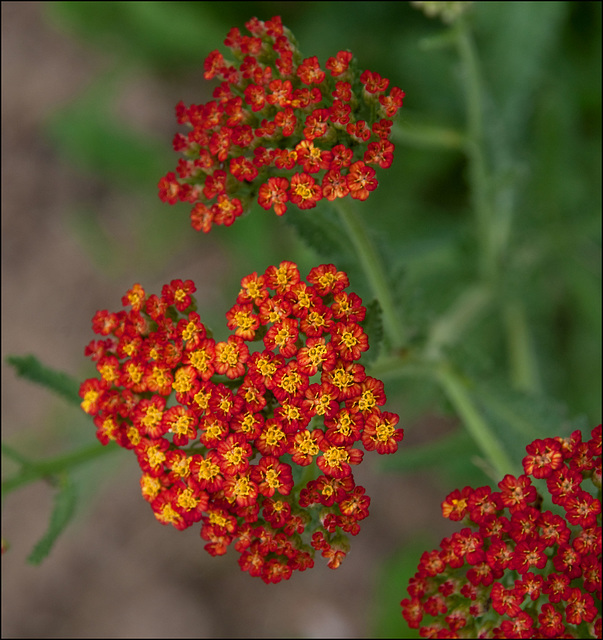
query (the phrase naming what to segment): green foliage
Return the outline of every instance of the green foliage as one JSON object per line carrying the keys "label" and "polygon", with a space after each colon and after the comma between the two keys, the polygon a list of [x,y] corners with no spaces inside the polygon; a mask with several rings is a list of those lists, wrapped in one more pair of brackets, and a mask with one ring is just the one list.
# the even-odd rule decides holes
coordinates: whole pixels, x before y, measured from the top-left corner
{"label": "green foliage", "polygon": [[423,532],[410,540],[406,540],[404,544],[404,550],[395,554],[383,563],[376,576],[375,596],[373,600],[372,623],[372,629],[376,638],[409,639],[420,637],[419,630],[409,628],[401,612],[400,601],[408,596],[406,589],[410,579],[415,575],[418,563],[422,553],[437,546],[438,542],[430,532]]}
{"label": "green foliage", "polygon": [[79,382],[71,376],[63,372],[52,369],[44,365],[33,355],[27,356],[8,356],[6,359],[7,363],[14,367],[17,374],[31,382],[38,384],[61,396],[72,404],[79,406],[81,399],[79,396]]}
{"label": "green foliage", "polygon": [[384,335],[381,306],[377,300],[375,300],[365,305],[367,310],[365,319],[362,324],[363,329],[368,336],[369,344],[369,350],[363,355],[363,364],[367,365],[375,361],[380,356]]}
{"label": "green foliage", "polygon": [[54,145],[58,146],[71,163],[94,174],[102,179],[117,183],[129,189],[138,188],[154,193],[159,177],[167,172],[166,167],[170,159],[169,146],[147,134],[138,133],[119,121],[112,112],[113,105],[120,89],[127,81],[123,74],[117,73],[99,78],[85,94],[54,114],[47,122],[46,131]]}
{"label": "green foliage", "polygon": [[77,490],[75,485],[66,473],[60,477],[57,490],[55,494],[53,507],[49,523],[48,529],[44,535],[35,546],[28,558],[28,562],[35,565],[40,564],[49,554],[56,541],[63,532],[72,519],[76,512],[77,498]]}
{"label": "green foliage", "polygon": [[205,11],[201,3],[189,2],[127,2],[118,1],[114,2],[50,2],[50,14],[53,19],[67,27],[84,40],[106,50],[117,50],[125,59],[134,59],[151,64],[162,70],[172,71],[174,66],[195,65],[210,52],[216,34],[224,31],[224,22]]}
{"label": "green foliage", "polygon": [[[226,31],[256,15],[263,19],[280,12],[308,56],[317,54],[322,62],[342,48],[354,51],[361,67],[377,71],[407,92],[405,106],[394,131],[396,159],[390,170],[378,172],[379,186],[361,213],[386,268],[387,283],[406,330],[408,355],[388,388],[388,399],[405,403],[409,417],[428,411],[450,411],[428,361],[425,377],[412,377],[409,362],[420,361],[436,327],[459,320],[463,310],[451,313],[462,296],[478,285],[488,288],[489,302],[444,344],[440,357],[457,365],[465,397],[519,472],[526,445],[535,438],[568,435],[574,429],[588,429],[601,418],[601,3],[565,2],[474,3],[467,17],[479,56],[487,198],[493,212],[489,225],[496,251],[493,277],[482,283],[478,274],[481,240],[475,216],[467,138],[466,70],[461,70],[453,32],[404,3],[372,2],[337,3],[195,2],[52,2],[48,10],[54,22],[85,42],[112,53],[116,69],[93,80],[85,94],[50,117],[45,132],[59,154],[103,183],[155,196],[158,179],[176,166],[177,156],[169,150],[170,137],[138,133],[115,114],[115,104],[141,65],[159,81],[169,83],[176,104],[181,94],[191,95],[190,71],[200,78],[204,56],[220,46]],[[373,294],[335,209],[323,206],[306,212],[290,207],[282,220],[256,206],[232,228],[211,231],[229,260],[236,284],[243,274],[296,255],[318,257],[346,271],[366,304]],[[190,233],[187,207],[149,206],[127,214],[125,239],[116,239],[92,204],[72,214],[71,228],[96,264],[113,275],[133,262],[149,270],[179,255],[183,233]],[[444,438],[413,447],[400,446],[399,454],[382,459],[381,470],[400,473],[431,469],[448,488],[489,481],[477,464],[485,457],[467,431],[460,428]],[[374,628],[377,638],[419,637],[404,622],[398,606],[423,551],[438,545],[422,536],[384,564],[378,576]],[[41,562],[76,511],[76,489],[57,461],[46,468],[4,445],[2,453],[22,467],[8,488],[47,476],[59,481],[49,527],[28,560]],[[19,375],[79,405],[78,381],[41,364],[34,356],[6,358]],[[368,369],[379,366],[384,334],[381,305],[370,301],[363,325],[372,348],[362,358]],[[72,457],[78,464],[99,454],[97,447]],[[200,103],[211,98],[206,86],[193,99]],[[202,237],[195,239],[201,252],[206,246]],[[517,308],[524,324],[512,321]]]}

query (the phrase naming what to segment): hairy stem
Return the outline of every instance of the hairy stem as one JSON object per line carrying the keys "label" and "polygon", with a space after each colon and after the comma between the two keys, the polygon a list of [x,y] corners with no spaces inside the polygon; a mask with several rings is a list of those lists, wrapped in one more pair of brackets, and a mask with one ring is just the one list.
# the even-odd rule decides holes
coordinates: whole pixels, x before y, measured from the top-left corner
{"label": "hairy stem", "polygon": [[396,311],[389,286],[385,274],[385,269],[378,252],[368,236],[364,225],[353,205],[348,198],[335,200],[336,208],[345,229],[357,253],[358,258],[366,275],[370,286],[382,309],[385,330],[393,350],[399,349],[404,343],[404,334],[399,315]]}
{"label": "hairy stem", "polygon": [[499,478],[507,474],[513,474],[515,470],[503,447],[478,410],[464,381],[448,364],[444,363],[437,368],[436,377],[447,397],[463,421],[465,427],[479,447]]}
{"label": "hairy stem", "polygon": [[106,446],[97,443],[76,450],[69,453],[44,460],[38,461],[31,460],[20,454],[7,444],[2,444],[2,453],[21,465],[21,469],[14,475],[2,481],[2,494],[4,495],[24,485],[40,480],[48,480],[67,470],[101,456],[118,450],[118,446],[112,443]]}

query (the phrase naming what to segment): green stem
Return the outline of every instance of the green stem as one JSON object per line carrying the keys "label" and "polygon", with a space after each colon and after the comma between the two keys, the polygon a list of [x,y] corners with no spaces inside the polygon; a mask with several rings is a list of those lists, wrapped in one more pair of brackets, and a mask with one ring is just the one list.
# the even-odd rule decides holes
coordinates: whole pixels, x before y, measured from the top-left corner
{"label": "green stem", "polygon": [[456,372],[447,364],[442,364],[436,370],[436,377],[446,395],[463,421],[466,429],[477,444],[494,470],[498,479],[507,474],[513,474],[515,470],[503,447],[477,409],[464,382]]}
{"label": "green stem", "polygon": [[528,393],[539,394],[542,388],[538,365],[535,356],[533,346],[523,305],[518,301],[510,301],[504,307],[504,320],[506,325],[511,377],[511,381],[514,387]]}
{"label": "green stem", "polygon": [[379,255],[369,238],[362,222],[349,198],[344,198],[333,201],[348,235],[357,253],[360,262],[369,282],[370,287],[380,304],[382,310],[385,330],[393,349],[399,349],[404,343],[404,334],[399,315],[396,311],[389,286],[385,274],[385,270]]}
{"label": "green stem", "polygon": [[403,144],[410,145],[420,148],[428,148],[433,147],[451,149],[463,149],[466,143],[463,135],[454,129],[422,124],[415,122],[407,122],[403,123],[394,123],[392,130],[392,139]]}
{"label": "green stem", "polygon": [[[501,271],[502,259],[511,233],[512,209],[512,198],[507,193],[505,198],[500,190],[496,194],[491,191],[489,172],[486,160],[483,117],[482,82],[479,70],[478,56],[467,24],[461,16],[453,29],[456,35],[458,52],[463,67],[467,121],[467,135],[466,154],[468,159],[470,184],[475,214],[480,253],[479,264],[481,278],[492,286],[498,286]],[[501,311],[506,333],[509,356],[511,381],[516,388],[533,393],[541,392],[541,381],[523,306],[518,301],[503,302]]]}
{"label": "green stem", "polygon": [[39,480],[52,478],[60,473],[118,449],[117,445],[111,443],[106,446],[97,443],[66,454],[40,461],[29,460],[7,445],[2,444],[2,452],[7,456],[18,462],[22,465],[21,470],[14,475],[2,481],[2,494],[4,495],[22,486]]}
{"label": "green stem", "polygon": [[480,251],[480,273],[485,280],[492,280],[496,274],[497,265],[492,240],[492,221],[493,215],[492,204],[488,195],[488,175],[484,147],[483,107],[482,98],[482,86],[477,55],[473,41],[465,21],[461,18],[456,22],[454,30],[457,37],[457,47],[463,70],[467,123],[466,153],[468,160],[469,179],[473,201]]}

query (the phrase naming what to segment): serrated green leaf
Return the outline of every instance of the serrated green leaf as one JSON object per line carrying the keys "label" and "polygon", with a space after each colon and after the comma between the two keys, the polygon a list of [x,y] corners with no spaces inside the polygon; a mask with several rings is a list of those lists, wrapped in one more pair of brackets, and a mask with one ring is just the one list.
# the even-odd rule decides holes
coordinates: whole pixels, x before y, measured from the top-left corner
{"label": "serrated green leaf", "polygon": [[585,430],[589,427],[582,418],[569,419],[565,405],[546,396],[530,394],[515,389],[503,381],[488,381],[480,380],[473,383],[471,394],[481,413],[491,426],[513,462],[520,464],[525,455],[525,447],[536,439],[541,439],[559,436],[566,437],[575,429]]}
{"label": "serrated green leaf", "polygon": [[514,148],[525,140],[525,132],[533,114],[534,96],[551,71],[547,64],[556,45],[568,10],[568,2],[517,2],[484,5],[475,13],[478,41],[483,60],[484,76],[492,93],[494,108],[486,112],[491,116],[495,114],[500,123],[491,123],[487,130],[497,139],[492,141],[500,152],[501,141],[507,148]]}
{"label": "serrated green leaf", "polygon": [[369,350],[363,356],[363,364],[369,364],[375,361],[379,355],[383,341],[384,333],[381,308],[377,300],[373,300],[372,302],[366,305],[366,316],[361,325],[368,337],[369,345]]}
{"label": "serrated green leaf", "polygon": [[14,367],[18,376],[45,387],[64,398],[71,403],[79,406],[81,399],[79,396],[79,382],[74,378],[66,373],[55,370],[45,366],[33,355],[26,356],[8,356],[6,359],[7,363]]}
{"label": "serrated green leaf", "polygon": [[55,496],[53,508],[50,519],[48,530],[35,546],[28,558],[28,562],[35,565],[39,564],[47,557],[56,541],[74,516],[76,508],[77,498],[77,492],[74,484],[67,475],[63,475],[60,480],[59,484],[59,488]]}
{"label": "serrated green leaf", "polygon": [[332,209],[327,207],[318,207],[310,212],[304,211],[291,207],[284,217],[285,222],[291,225],[306,244],[319,255],[326,257],[339,265],[343,261],[350,261],[350,251],[346,247],[347,243],[342,242],[342,230],[338,217]]}

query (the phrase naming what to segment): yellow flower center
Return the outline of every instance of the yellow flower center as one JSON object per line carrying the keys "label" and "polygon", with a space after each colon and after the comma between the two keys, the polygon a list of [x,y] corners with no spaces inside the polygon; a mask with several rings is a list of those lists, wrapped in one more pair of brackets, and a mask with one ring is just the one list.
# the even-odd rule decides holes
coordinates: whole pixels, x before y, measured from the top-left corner
{"label": "yellow flower center", "polygon": [[173,389],[178,393],[186,393],[192,389],[192,381],[190,376],[187,372],[180,368],[175,375],[175,380],[172,385]]}
{"label": "yellow flower center", "polygon": [[376,406],[376,399],[373,393],[369,390],[365,390],[362,394],[360,399],[358,401],[358,406],[361,411],[368,411]]}
{"label": "yellow flower center", "polygon": [[245,434],[253,432],[255,426],[257,421],[253,413],[248,412],[245,416],[241,423],[241,429]]}
{"label": "yellow flower center", "polygon": [[108,364],[104,364],[100,369],[101,376],[108,382],[112,382],[118,378],[119,374],[114,366]]}
{"label": "yellow flower center", "polygon": [[379,441],[385,442],[389,440],[394,434],[395,430],[394,426],[387,421],[385,421],[377,427],[376,432],[376,436]]}
{"label": "yellow flower center", "polygon": [[272,363],[267,359],[263,359],[259,359],[257,364],[258,370],[264,377],[270,377],[275,374],[276,368],[276,364]]}
{"label": "yellow flower center", "polygon": [[245,456],[245,449],[239,446],[235,446],[227,452],[224,456],[227,462],[235,466],[240,464],[244,460]]}
{"label": "yellow flower center", "polygon": [[273,489],[278,490],[281,485],[279,478],[280,472],[276,471],[274,468],[270,467],[265,474],[265,480],[269,487]]}
{"label": "yellow flower center", "polygon": [[171,422],[169,432],[180,435],[185,435],[189,432],[190,426],[193,422],[193,418],[185,415],[180,415],[175,421]]}
{"label": "yellow flower center", "polygon": [[318,366],[324,361],[327,351],[326,345],[322,344],[317,344],[309,349],[308,353],[308,357],[310,361],[313,366]]}
{"label": "yellow flower center", "polygon": [[249,314],[243,312],[239,312],[235,314],[234,319],[238,327],[244,330],[248,330],[252,327],[253,323],[253,319],[251,318]]}
{"label": "yellow flower center", "polygon": [[223,413],[228,414],[231,409],[233,405],[233,403],[230,399],[226,398],[222,398],[219,404],[219,408]]}
{"label": "yellow flower center", "polygon": [[343,435],[348,436],[351,432],[351,427],[352,421],[350,415],[345,413],[341,415],[337,424],[337,431]]}
{"label": "yellow flower center", "polygon": [[312,191],[307,184],[301,183],[296,185],[295,190],[295,194],[304,200],[312,198]]}
{"label": "yellow flower center", "polygon": [[301,413],[297,407],[288,403],[282,403],[282,408],[283,408],[286,419],[291,420],[297,420],[301,418]]}
{"label": "yellow flower center", "polygon": [[167,385],[170,381],[166,371],[162,368],[154,367],[152,372],[151,377],[154,383],[159,387],[163,387]]}
{"label": "yellow flower center", "polygon": [[204,349],[200,349],[194,351],[190,353],[189,358],[190,362],[198,371],[203,372],[207,370],[208,364],[212,358]]}
{"label": "yellow flower center", "polygon": [[310,295],[305,291],[303,291],[299,293],[298,298],[298,302],[299,306],[303,308],[307,308],[310,307],[312,301]]}
{"label": "yellow flower center", "polygon": [[146,427],[153,427],[159,424],[161,421],[163,414],[156,406],[152,405],[146,409],[145,417],[142,420],[142,424]]}
{"label": "yellow flower center", "polygon": [[315,455],[319,452],[319,448],[315,441],[307,431],[301,440],[296,445],[297,450],[301,453],[305,455]]}
{"label": "yellow flower center", "polygon": [[237,346],[231,343],[226,343],[224,347],[220,352],[218,358],[219,362],[233,366],[238,363],[239,355],[239,351]]}
{"label": "yellow flower center", "polygon": [[190,473],[190,465],[191,457],[186,457],[176,461],[171,465],[171,469],[174,473],[176,475],[180,477],[187,477]]}
{"label": "yellow flower center", "polygon": [[245,497],[249,496],[252,492],[252,488],[249,480],[246,476],[242,476],[237,478],[233,485],[232,490],[233,500],[240,496]]}
{"label": "yellow flower center", "polygon": [[162,487],[161,483],[158,478],[157,478],[144,474],[141,480],[141,487],[143,496],[151,499],[156,497],[159,493]]}
{"label": "yellow flower center", "polygon": [[319,281],[320,285],[324,288],[328,288],[332,286],[332,285],[336,280],[335,276],[332,273],[328,272],[322,275],[319,279]]}
{"label": "yellow flower center", "polygon": [[130,362],[126,367],[128,375],[133,383],[137,384],[141,381],[143,376],[143,372],[141,368],[134,364]]}
{"label": "yellow flower center", "polygon": [[260,295],[261,289],[257,282],[251,282],[246,285],[246,287],[240,290],[240,294],[247,292],[247,296],[251,298],[256,298]]}
{"label": "yellow flower center", "polygon": [[189,487],[183,491],[178,495],[177,502],[179,506],[188,511],[193,510],[199,503],[199,499],[194,498],[193,490]]}
{"label": "yellow flower center", "polygon": [[332,380],[333,384],[340,389],[346,388],[352,385],[354,381],[353,376],[341,367],[333,371]]}
{"label": "yellow flower center", "polygon": [[110,416],[103,420],[102,429],[105,435],[111,440],[115,440],[116,436],[117,425],[115,423],[114,419]]}
{"label": "yellow flower center", "polygon": [[198,469],[198,478],[201,480],[212,480],[220,473],[220,469],[218,465],[214,463],[210,460],[205,459],[200,462]]}
{"label": "yellow flower center", "polygon": [[159,449],[159,445],[154,446],[150,446],[147,450],[147,456],[149,463],[151,467],[157,467],[163,464],[166,459],[165,454]]}
{"label": "yellow flower center", "polygon": [[99,397],[100,393],[94,390],[90,390],[85,393],[84,398],[81,404],[81,406],[86,413],[89,413],[91,407],[96,401]]}
{"label": "yellow flower center", "polygon": [[208,425],[205,431],[207,435],[210,439],[218,439],[223,433],[224,429],[222,425],[218,422],[213,422]]}
{"label": "yellow flower center", "polygon": [[166,504],[162,506],[160,513],[155,512],[155,517],[161,522],[165,524],[174,524],[178,522],[180,518],[179,514],[172,508],[170,504]]}
{"label": "yellow flower center", "polygon": [[290,394],[294,394],[296,390],[301,383],[302,379],[300,375],[296,372],[289,372],[282,377],[280,381],[279,386],[285,391]]}
{"label": "yellow flower center", "polygon": [[206,392],[200,391],[195,394],[194,399],[195,403],[203,410],[207,409],[209,405],[209,401],[211,397],[211,392]]}
{"label": "yellow flower center", "polygon": [[276,333],[275,338],[275,343],[280,347],[285,346],[292,335],[287,327],[283,327]]}
{"label": "yellow flower center", "polygon": [[226,527],[228,524],[228,520],[222,515],[213,511],[209,513],[209,520],[210,524],[215,525],[222,527]]}
{"label": "yellow flower center", "polygon": [[347,348],[352,348],[357,345],[359,341],[357,337],[349,331],[345,331],[341,336],[341,341],[345,344]]}
{"label": "yellow flower center", "polygon": [[131,426],[127,431],[127,436],[131,443],[135,446],[140,443],[141,437],[141,436],[138,430],[133,426]]}
{"label": "yellow flower center", "polygon": [[347,451],[342,447],[332,447],[323,454],[326,461],[329,466],[332,467],[340,468],[342,463],[347,463],[349,460],[349,455]]}
{"label": "yellow flower center", "polygon": [[199,330],[193,321],[190,321],[182,332],[182,338],[185,340],[189,340],[193,338],[199,331]]}
{"label": "yellow flower center", "polygon": [[284,432],[276,425],[271,425],[266,432],[265,439],[266,443],[270,446],[276,446],[285,436]]}
{"label": "yellow flower center", "polygon": [[326,322],[324,316],[318,312],[313,311],[308,314],[308,321],[312,326],[316,327],[320,327],[325,326]]}

